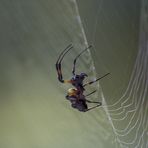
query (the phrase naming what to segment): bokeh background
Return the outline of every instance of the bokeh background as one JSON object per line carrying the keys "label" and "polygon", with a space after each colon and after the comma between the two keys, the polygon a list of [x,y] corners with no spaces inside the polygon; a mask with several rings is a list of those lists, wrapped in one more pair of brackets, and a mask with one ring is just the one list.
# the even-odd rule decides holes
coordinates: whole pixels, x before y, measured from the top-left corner
{"label": "bokeh background", "polygon": [[[0,3],[0,148],[67,148],[71,147],[84,148],[108,148],[131,147],[129,148],[140,147],[145,148],[148,146],[147,141],[147,89],[147,67],[147,24],[147,2],[138,0],[133,1],[123,0],[114,0],[109,1],[105,0],[46,0],[1,0]],[[93,48],[86,52],[79,60],[77,64],[77,73],[84,72],[88,73],[89,77],[86,81],[92,80],[108,72],[112,73],[97,84],[87,87],[87,92],[97,89],[98,93],[93,95],[90,99],[103,102],[103,106],[87,113],[81,113],[71,108],[69,103],[65,98],[66,92],[70,85],[64,85],[58,82],[55,67],[55,63],[60,52],[70,43],[75,47],[66,55],[62,64],[64,78],[70,79],[73,60],[78,53],[92,43]],[[117,106],[111,105],[118,101],[123,95],[126,90],[134,94],[142,92],[146,88],[142,97],[145,105],[136,106],[137,110],[132,112],[128,109],[122,116],[119,111],[122,103],[127,97],[126,105],[130,103],[130,97],[126,96]],[[117,133],[116,129],[123,130],[123,125],[128,125],[129,121],[132,117],[130,116],[122,121],[121,118],[128,115],[128,111],[135,115],[128,129],[134,129],[133,132],[122,135],[122,132]],[[138,71],[145,74],[141,79],[134,73],[133,75],[137,78],[135,81],[131,75],[135,66]],[[110,113],[118,113],[117,120],[113,121]],[[139,110],[141,114],[142,119],[136,114]],[[133,125],[136,122],[140,130],[136,131],[137,127]],[[136,136],[136,142],[131,143],[132,139]],[[136,82],[129,86],[130,80]],[[134,91],[130,91],[132,87],[136,85]],[[139,61],[137,67],[136,63],[137,56]],[[143,48],[140,48],[141,43]],[[125,110],[127,109],[123,104]],[[141,69],[137,68],[144,67]],[[139,60],[144,59],[144,61]]]}

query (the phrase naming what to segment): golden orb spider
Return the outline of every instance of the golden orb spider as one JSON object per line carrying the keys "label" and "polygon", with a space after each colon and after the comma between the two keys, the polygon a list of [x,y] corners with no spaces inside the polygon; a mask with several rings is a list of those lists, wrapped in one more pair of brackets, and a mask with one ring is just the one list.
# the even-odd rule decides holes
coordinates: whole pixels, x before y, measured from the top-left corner
{"label": "golden orb spider", "polygon": [[[72,78],[69,80],[67,80],[63,79],[61,67],[61,63],[67,53],[73,48],[72,44],[70,44],[63,50],[59,56],[57,61],[56,64],[56,69],[58,77],[58,80],[62,83],[69,83],[73,85],[74,87],[75,88],[70,88],[67,93],[66,98],[68,100],[71,102],[71,106],[76,109],[77,109],[82,112],[86,112],[102,105],[102,103],[100,102],[90,101],[85,98],[92,94],[96,92],[96,90],[86,95],[84,95],[85,87],[88,85],[90,85],[98,81],[108,75],[110,74],[108,73],[97,79],[84,84],[83,85],[84,78],[89,76],[85,73],[76,74],[75,72],[77,59],[86,51],[93,46],[89,46],[80,52],[76,57],[73,62],[72,74]],[[98,104],[92,107],[88,108],[87,103],[91,103]]]}

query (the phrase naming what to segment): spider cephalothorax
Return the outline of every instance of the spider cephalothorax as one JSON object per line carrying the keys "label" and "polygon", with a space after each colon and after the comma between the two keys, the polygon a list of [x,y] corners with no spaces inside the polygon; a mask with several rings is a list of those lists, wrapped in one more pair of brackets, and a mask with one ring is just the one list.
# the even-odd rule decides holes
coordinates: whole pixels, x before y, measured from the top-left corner
{"label": "spider cephalothorax", "polygon": [[79,74],[81,75],[76,74],[78,75],[73,75],[72,79],[71,80],[71,84],[80,91],[83,92],[85,90],[83,86],[83,82],[85,78],[86,76],[87,78],[87,74],[83,73]]}

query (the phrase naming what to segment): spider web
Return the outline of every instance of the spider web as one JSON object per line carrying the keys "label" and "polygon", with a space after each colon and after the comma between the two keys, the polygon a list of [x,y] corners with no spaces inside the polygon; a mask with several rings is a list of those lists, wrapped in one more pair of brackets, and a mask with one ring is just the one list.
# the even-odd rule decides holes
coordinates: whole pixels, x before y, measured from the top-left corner
{"label": "spider web", "polygon": [[[148,27],[147,29],[148,24],[147,19],[148,21],[148,12],[145,11],[148,10],[148,2],[145,0],[143,0],[142,5],[141,12],[141,16],[140,37],[140,41],[139,50],[137,56],[128,85],[126,90],[123,95],[119,98],[117,102],[115,102],[111,105],[107,105],[102,91],[102,98],[104,106],[103,106],[113,130],[115,137],[115,143],[117,148],[121,147],[122,148],[148,148],[148,116],[147,118],[148,112],[148,98],[147,100],[148,94],[148,47]],[[94,26],[93,41],[93,45],[95,41],[95,34],[98,22],[98,20],[96,17],[96,21]],[[100,6],[97,11],[97,17],[100,12]],[[101,4],[101,0],[100,5],[101,7]]]}
{"label": "spider web", "polygon": [[[148,94],[148,45],[148,36],[147,27],[148,23],[146,22],[146,18],[148,17],[146,13],[147,13],[145,8],[148,7],[148,4],[146,4],[146,1],[143,1],[141,16],[140,40],[140,44],[138,53],[133,70],[131,76],[129,83],[125,92],[119,100],[113,104],[104,106],[104,108],[106,112],[114,132],[115,136],[116,147],[131,148],[131,147],[138,148],[147,148],[148,146],[148,116],[147,118],[148,112],[148,98],[147,100]],[[102,93],[102,95],[105,105],[105,100]]]}
{"label": "spider web", "polygon": [[[105,111],[113,130],[115,137],[115,141],[114,141],[117,148],[121,147],[122,148],[148,148],[148,116],[147,118],[148,110],[148,99],[147,101],[148,93],[148,40],[148,32],[146,32],[148,28],[147,29],[148,24],[146,21],[147,17],[148,18],[147,14],[146,9],[148,6],[148,4],[146,4],[146,0],[143,0],[143,2],[141,16],[140,38],[140,42],[139,49],[135,63],[132,72],[127,88],[123,95],[119,98],[117,102],[115,102],[111,105],[106,104],[106,102],[102,92],[101,92],[102,100],[104,105],[103,107]],[[92,37],[92,41],[95,48],[95,34],[97,29],[98,21],[98,16],[101,11],[101,9],[102,1],[99,1],[99,7],[97,11],[96,18],[94,25],[94,31]],[[98,87],[101,89],[99,84]]]}

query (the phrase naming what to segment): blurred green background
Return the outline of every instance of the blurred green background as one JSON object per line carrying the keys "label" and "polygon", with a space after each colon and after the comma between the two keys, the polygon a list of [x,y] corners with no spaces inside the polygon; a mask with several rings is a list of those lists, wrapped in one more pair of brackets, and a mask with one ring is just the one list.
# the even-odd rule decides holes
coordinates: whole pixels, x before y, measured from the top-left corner
{"label": "blurred green background", "polygon": [[[140,7],[140,0],[133,1],[123,0],[116,1],[90,0],[82,0],[80,1],[68,0],[2,0],[0,2],[0,148],[7,148],[71,148],[75,147],[80,148],[100,148],[115,147],[115,136],[113,132],[107,116],[103,108],[96,109],[88,113],[80,113],[72,109],[69,103],[65,99],[66,90],[69,86],[60,84],[57,80],[57,75],[55,69],[55,63],[59,54],[68,44],[73,43],[74,47],[72,51],[65,58],[63,62],[63,68],[64,78],[70,78],[73,59],[80,51],[86,47],[86,40],[82,28],[81,23],[82,22],[88,43],[94,45],[91,50],[92,58],[89,53],[85,53],[79,60],[77,67],[78,72],[84,71],[88,73],[92,79],[95,77],[95,71],[92,70],[93,66],[92,61],[94,63],[98,77],[108,72],[112,74],[108,77],[100,82],[107,103],[110,104],[120,97],[122,92],[124,91],[128,83],[137,52],[138,46]],[[81,17],[81,22],[78,15],[77,7]],[[88,91],[92,89],[88,87]],[[95,98],[100,100],[102,98]],[[94,88],[97,86],[91,86]]]}

